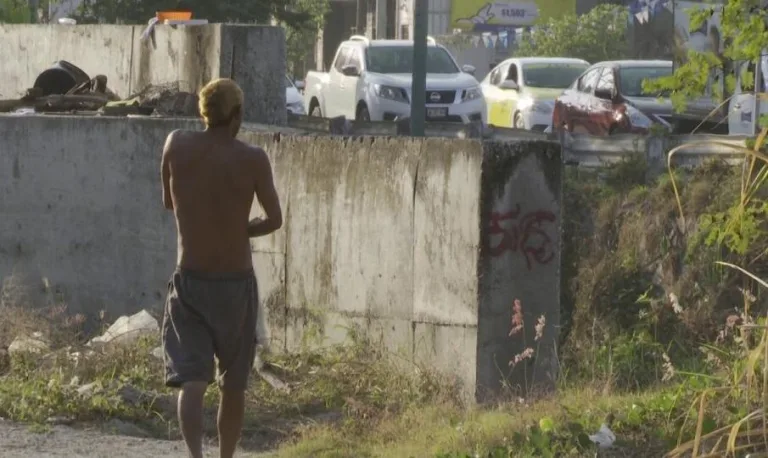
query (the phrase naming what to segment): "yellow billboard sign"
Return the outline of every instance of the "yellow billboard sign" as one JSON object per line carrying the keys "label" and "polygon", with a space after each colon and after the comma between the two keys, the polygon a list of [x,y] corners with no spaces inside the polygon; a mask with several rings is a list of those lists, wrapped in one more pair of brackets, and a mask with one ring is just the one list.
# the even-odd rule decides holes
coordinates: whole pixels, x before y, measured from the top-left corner
{"label": "yellow billboard sign", "polygon": [[575,0],[544,0],[502,1],[474,0],[453,0],[451,14],[452,27],[469,31],[482,32],[492,32],[534,25],[537,21],[561,16],[569,13],[575,14]]}

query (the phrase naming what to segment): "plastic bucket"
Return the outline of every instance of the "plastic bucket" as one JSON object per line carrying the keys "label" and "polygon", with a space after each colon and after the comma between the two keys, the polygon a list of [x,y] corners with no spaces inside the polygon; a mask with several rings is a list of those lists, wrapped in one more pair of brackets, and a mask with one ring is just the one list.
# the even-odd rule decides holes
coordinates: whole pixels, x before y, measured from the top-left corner
{"label": "plastic bucket", "polygon": [[159,23],[162,23],[166,20],[178,20],[182,21],[184,20],[188,20],[192,18],[192,11],[164,11],[155,13]]}

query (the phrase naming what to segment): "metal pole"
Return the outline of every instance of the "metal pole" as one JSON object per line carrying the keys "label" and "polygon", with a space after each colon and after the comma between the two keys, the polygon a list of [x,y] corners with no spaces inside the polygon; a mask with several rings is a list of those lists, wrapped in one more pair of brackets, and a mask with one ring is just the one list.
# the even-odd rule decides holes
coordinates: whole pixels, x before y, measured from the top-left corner
{"label": "metal pole", "polygon": [[414,43],[412,85],[411,90],[411,112],[410,116],[411,130],[411,135],[417,137],[423,137],[425,133],[426,103],[426,69],[427,47],[428,12],[428,0],[414,0],[414,26],[413,39]]}
{"label": "metal pole", "polygon": [[762,62],[765,50],[762,51],[755,66],[754,77],[754,95],[752,116],[753,132],[756,136],[760,131],[760,126],[759,122],[760,114],[760,94],[765,89],[761,86]]}

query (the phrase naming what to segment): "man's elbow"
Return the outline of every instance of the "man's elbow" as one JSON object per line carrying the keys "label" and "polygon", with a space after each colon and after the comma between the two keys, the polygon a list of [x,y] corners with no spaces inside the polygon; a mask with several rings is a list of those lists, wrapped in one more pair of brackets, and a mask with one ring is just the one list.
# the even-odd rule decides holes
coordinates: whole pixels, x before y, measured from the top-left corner
{"label": "man's elbow", "polygon": [[281,228],[283,224],[283,218],[281,214],[276,216],[274,223],[274,230],[277,230]]}

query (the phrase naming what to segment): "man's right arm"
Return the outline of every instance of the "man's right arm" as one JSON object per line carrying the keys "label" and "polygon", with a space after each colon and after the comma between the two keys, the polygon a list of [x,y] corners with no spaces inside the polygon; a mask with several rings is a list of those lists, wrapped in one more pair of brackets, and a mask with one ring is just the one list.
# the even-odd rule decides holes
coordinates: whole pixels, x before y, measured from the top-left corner
{"label": "man's right arm", "polygon": [[255,155],[253,163],[255,168],[255,192],[257,199],[265,212],[266,218],[256,218],[250,221],[248,227],[248,233],[249,237],[258,237],[270,234],[278,229],[282,226],[282,213],[279,200],[275,186],[271,165],[268,157],[265,151],[260,148],[255,148]]}

